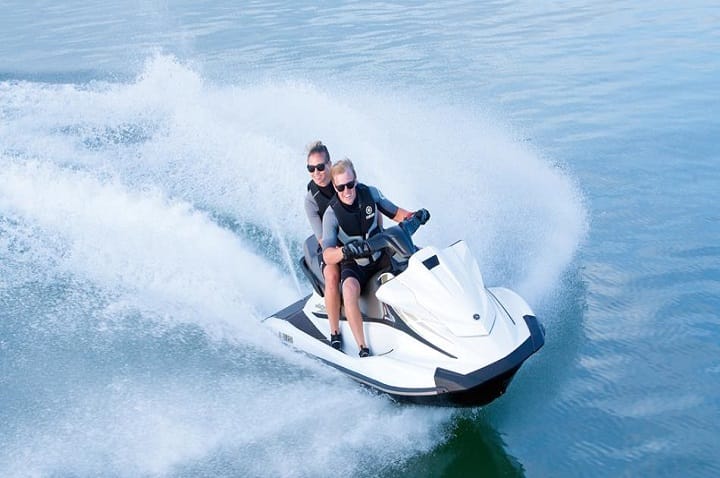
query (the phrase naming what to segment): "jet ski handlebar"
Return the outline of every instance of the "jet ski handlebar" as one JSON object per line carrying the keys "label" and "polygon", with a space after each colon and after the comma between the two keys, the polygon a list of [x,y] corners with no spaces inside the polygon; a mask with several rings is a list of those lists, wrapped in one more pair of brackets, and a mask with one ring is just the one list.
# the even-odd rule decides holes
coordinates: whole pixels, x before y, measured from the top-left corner
{"label": "jet ski handlebar", "polygon": [[390,252],[403,259],[407,259],[419,249],[414,244],[411,236],[423,225],[430,219],[430,213],[425,209],[421,209],[397,225],[389,228],[376,235],[369,238],[367,243],[373,252],[379,251],[383,249],[389,249]]}
{"label": "jet ski handlebar", "polygon": [[410,216],[398,225],[401,227],[411,236],[418,230],[420,226],[426,224],[430,218],[430,214],[428,210],[423,208],[417,211]]}

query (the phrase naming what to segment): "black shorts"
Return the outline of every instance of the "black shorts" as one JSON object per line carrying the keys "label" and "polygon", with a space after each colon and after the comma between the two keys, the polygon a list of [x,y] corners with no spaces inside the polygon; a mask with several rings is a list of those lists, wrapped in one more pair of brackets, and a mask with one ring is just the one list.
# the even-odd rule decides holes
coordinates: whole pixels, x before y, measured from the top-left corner
{"label": "black shorts", "polygon": [[353,276],[359,283],[362,291],[370,278],[379,271],[386,268],[390,262],[389,256],[384,253],[377,261],[366,266],[360,266],[354,260],[344,261],[340,263],[341,270],[340,273],[340,279],[341,287],[345,279]]}

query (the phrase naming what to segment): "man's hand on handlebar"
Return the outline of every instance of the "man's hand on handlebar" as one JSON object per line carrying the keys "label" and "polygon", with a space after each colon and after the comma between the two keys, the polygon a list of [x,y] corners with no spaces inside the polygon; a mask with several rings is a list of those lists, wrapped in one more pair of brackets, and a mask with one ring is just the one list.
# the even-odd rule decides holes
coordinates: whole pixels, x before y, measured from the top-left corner
{"label": "man's hand on handlebar", "polygon": [[373,252],[367,242],[363,240],[355,240],[350,242],[342,247],[343,256],[343,260],[347,260],[351,259],[362,258],[371,256]]}

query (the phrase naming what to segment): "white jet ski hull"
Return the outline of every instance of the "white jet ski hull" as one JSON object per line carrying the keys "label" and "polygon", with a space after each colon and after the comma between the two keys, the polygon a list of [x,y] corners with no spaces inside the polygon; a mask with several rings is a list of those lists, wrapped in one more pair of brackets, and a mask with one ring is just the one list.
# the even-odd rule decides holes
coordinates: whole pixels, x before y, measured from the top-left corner
{"label": "white jet ski hull", "polygon": [[[503,288],[485,288],[478,275],[479,286],[470,294],[464,284],[463,294],[477,296],[472,304],[482,310],[483,320],[478,313],[466,320],[455,323],[449,318],[440,321],[418,319],[410,307],[399,309],[373,298],[393,295],[389,302],[403,294],[396,290],[403,274],[427,273],[416,267],[424,266],[439,277],[445,278],[439,264],[452,263],[454,255],[465,260],[466,246],[461,241],[441,251],[431,248],[422,249],[412,256],[408,269],[382,285],[378,279],[361,301],[364,317],[365,336],[372,353],[370,357],[360,358],[347,321],[341,317],[341,332],[344,342],[341,350],[332,349],[329,342],[329,326],[323,298],[316,291],[263,321],[275,331],[283,342],[323,361],[361,383],[402,401],[451,406],[482,406],[503,394],[523,362],[544,345],[544,329],[523,299],[511,290]],[[462,313],[462,304],[441,304],[445,313]],[[439,291],[429,299],[443,298],[443,291]],[[413,286],[406,276],[405,285]],[[418,303],[422,306],[422,300],[415,298]]]}
{"label": "white jet ski hull", "polygon": [[488,403],[504,393],[521,364],[544,345],[544,330],[527,304],[519,295],[507,288],[486,288],[477,263],[463,240],[441,249],[430,246],[419,249],[412,241],[412,234],[429,219],[429,212],[422,210],[397,225],[367,238],[365,245],[372,253],[381,252],[389,257],[389,265],[371,278],[364,287],[359,303],[363,318],[364,336],[372,356],[360,358],[348,322],[341,316],[340,331],[344,340],[341,350],[334,349],[329,343],[329,326],[323,298],[324,284],[315,237],[311,235],[305,242],[301,266],[314,288],[314,293],[264,320],[284,342],[327,363],[363,384],[402,400],[441,405],[478,406]]}

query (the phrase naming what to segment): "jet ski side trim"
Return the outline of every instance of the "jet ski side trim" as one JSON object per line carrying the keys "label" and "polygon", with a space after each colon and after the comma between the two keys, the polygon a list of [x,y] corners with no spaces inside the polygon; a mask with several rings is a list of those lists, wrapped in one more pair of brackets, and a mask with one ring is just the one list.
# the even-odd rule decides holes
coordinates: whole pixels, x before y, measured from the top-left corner
{"label": "jet ski side trim", "polygon": [[272,317],[276,317],[283,320],[287,320],[298,311],[303,309],[304,305],[310,297],[312,295],[308,295],[303,298],[288,306],[269,317],[264,320],[266,320]]}
{"label": "jet ski side trim", "polygon": [[525,321],[531,334],[531,338],[533,343],[533,352],[537,351],[544,345],[545,341],[545,333],[543,327],[535,316],[531,315],[524,315],[523,318]]}
{"label": "jet ski side trim", "polygon": [[[487,366],[464,375],[438,367],[435,371],[435,383],[438,387],[446,390],[451,393],[456,392],[462,395],[469,395],[471,390],[485,388],[484,384],[494,381],[502,382],[503,377],[508,379],[504,386],[506,388],[512,378],[525,360],[540,349],[545,343],[545,335],[540,324],[534,315],[523,315],[531,335],[516,349],[509,355]],[[498,396],[490,397],[491,393],[485,397],[489,398],[488,403]],[[500,394],[504,393],[504,389],[498,389]]]}
{"label": "jet ski side trim", "polygon": [[302,332],[314,338],[329,344],[327,337],[308,319],[303,311],[303,307],[311,295],[309,295],[304,298],[283,309],[273,316],[286,321]]}
{"label": "jet ski side trim", "polygon": [[447,391],[449,400],[459,404],[472,405],[480,405],[488,403],[506,392],[507,387],[517,371],[524,362],[544,345],[544,332],[536,317],[531,315],[523,316],[531,335],[515,350],[507,356],[487,366],[464,375],[438,367],[435,373],[435,382],[439,390]]}
{"label": "jet ski side trim", "polygon": [[445,369],[438,367],[435,373],[435,381],[438,388],[444,389],[450,392],[469,390],[478,386],[521,365],[528,357],[534,353],[534,344],[531,336],[509,355],[497,361],[482,368],[464,375]]}

